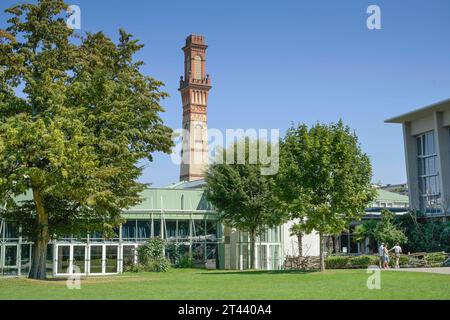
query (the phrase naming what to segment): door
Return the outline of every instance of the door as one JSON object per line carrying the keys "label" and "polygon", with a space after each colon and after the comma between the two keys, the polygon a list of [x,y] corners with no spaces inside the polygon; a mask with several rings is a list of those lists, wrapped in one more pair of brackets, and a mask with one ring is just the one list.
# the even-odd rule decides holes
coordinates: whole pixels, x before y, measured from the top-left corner
{"label": "door", "polygon": [[89,247],[90,255],[90,265],[89,274],[102,274],[103,272],[103,245],[92,245]]}
{"label": "door", "polygon": [[70,262],[71,258],[70,254],[71,250],[71,246],[69,245],[60,245],[58,246],[57,247],[57,262],[56,260],[57,265],[56,270],[57,270],[56,274],[61,275],[66,274],[70,274]]}
{"label": "door", "polygon": [[72,273],[75,274],[85,274],[86,272],[86,261],[87,263],[86,254],[86,246],[84,245],[74,245],[72,248],[72,258],[71,256],[72,264]]}
{"label": "door", "polygon": [[89,274],[97,275],[106,274],[114,274],[118,273],[119,267],[119,245],[91,245],[89,248]]}
{"label": "door", "polygon": [[112,245],[105,245],[105,269],[104,273],[109,274],[117,273],[118,271],[118,246]]}
{"label": "door", "polygon": [[4,250],[4,265],[2,265],[6,268],[18,268],[18,245],[5,245]]}
{"label": "door", "polygon": [[3,264],[2,263],[3,271],[3,275],[8,276],[14,276],[18,275],[19,259],[19,255],[18,257],[19,252],[17,244],[5,244],[3,248],[2,258]]}

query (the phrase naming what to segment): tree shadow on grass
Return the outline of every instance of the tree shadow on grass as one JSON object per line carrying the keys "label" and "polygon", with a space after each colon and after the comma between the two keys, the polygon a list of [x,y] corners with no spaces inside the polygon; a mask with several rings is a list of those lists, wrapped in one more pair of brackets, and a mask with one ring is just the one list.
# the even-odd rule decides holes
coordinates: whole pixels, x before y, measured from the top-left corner
{"label": "tree shadow on grass", "polygon": [[252,276],[259,275],[274,275],[295,274],[309,274],[319,272],[319,270],[308,270],[310,271],[302,270],[248,270],[244,271],[216,271],[202,272],[199,274],[204,275],[248,275]]}

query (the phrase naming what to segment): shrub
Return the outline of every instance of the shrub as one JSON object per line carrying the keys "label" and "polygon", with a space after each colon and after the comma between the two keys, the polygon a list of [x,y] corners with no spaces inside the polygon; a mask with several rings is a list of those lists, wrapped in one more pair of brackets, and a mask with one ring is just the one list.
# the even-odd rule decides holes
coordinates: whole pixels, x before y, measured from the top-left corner
{"label": "shrub", "polygon": [[[400,266],[407,266],[409,264],[409,260],[410,260],[408,256],[406,255],[401,255],[400,258],[400,262],[399,260]],[[395,263],[395,259],[394,257],[394,261]]]}
{"label": "shrub", "polygon": [[425,258],[426,260],[428,265],[433,266],[439,267],[442,266],[447,259],[447,255],[446,255],[443,253],[429,253]]}
{"label": "shrub", "polygon": [[176,268],[195,268],[194,261],[189,255],[189,251],[186,247],[175,242],[169,242],[166,246],[166,253],[170,259],[171,264]]}
{"label": "shrub", "polygon": [[377,256],[361,255],[363,256],[359,256],[351,257],[349,263],[350,261],[350,267],[355,268],[367,268],[370,266],[376,265],[376,267],[379,263],[379,260]]}
{"label": "shrub", "polygon": [[146,265],[144,270],[148,272],[165,272],[169,270],[170,268],[170,261],[165,258],[160,258],[162,259],[158,259],[152,260]]}
{"label": "shrub", "polygon": [[348,267],[349,265],[350,257],[348,256],[329,256],[325,258],[325,262],[326,268],[331,269],[344,269]]}
{"label": "shrub", "polygon": [[127,267],[123,270],[126,272],[134,272],[138,273],[141,272],[145,272],[146,270],[145,266],[139,263],[137,264],[125,266]]}
{"label": "shrub", "polygon": [[175,268],[194,268],[195,266],[194,260],[188,256],[184,256],[180,258],[179,259],[175,265]]}
{"label": "shrub", "polygon": [[139,247],[137,251],[138,253],[138,264],[130,268],[130,271],[135,272],[166,272],[170,267],[170,262],[164,256],[165,241],[160,238],[153,238],[148,240],[145,244]]}
{"label": "shrub", "polygon": [[[413,265],[415,263],[417,263],[417,261],[413,261],[409,256],[405,255],[400,255],[400,262],[399,260],[400,267],[409,267]],[[395,266],[396,260],[395,256],[391,256],[390,259],[389,266],[392,268],[396,267]]]}

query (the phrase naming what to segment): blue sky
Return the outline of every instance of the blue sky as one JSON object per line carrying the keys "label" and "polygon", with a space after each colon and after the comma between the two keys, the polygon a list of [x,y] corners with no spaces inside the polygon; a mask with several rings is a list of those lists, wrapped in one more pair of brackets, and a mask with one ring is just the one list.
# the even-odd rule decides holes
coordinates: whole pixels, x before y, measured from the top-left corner
{"label": "blue sky", "polygon": [[[209,127],[221,129],[232,128],[279,128],[283,132],[294,122],[314,123],[336,121],[341,118],[357,132],[364,151],[370,155],[374,169],[374,181],[380,180],[384,183],[400,183],[406,180],[401,126],[383,123],[385,119],[450,97],[450,0],[407,0],[289,1],[220,1],[72,0],[68,3],[80,5],[82,12],[82,31],[103,31],[116,39],[118,28],[124,28],[146,45],[138,57],[147,63],[142,71],[164,82],[171,97],[163,102],[167,112],[161,116],[172,129],[181,127],[181,103],[178,91],[179,78],[183,71],[183,54],[181,50],[187,35],[193,33],[205,35],[208,45],[207,70],[213,81],[209,104]],[[141,181],[162,187],[178,180],[179,168],[172,163],[168,155],[157,154],[154,161],[146,169]],[[367,7],[372,4],[380,6],[382,15],[382,30],[368,30],[366,26]],[[1,0],[0,6],[2,10],[19,1]],[[2,12],[0,16],[0,27],[5,25],[6,15]]]}

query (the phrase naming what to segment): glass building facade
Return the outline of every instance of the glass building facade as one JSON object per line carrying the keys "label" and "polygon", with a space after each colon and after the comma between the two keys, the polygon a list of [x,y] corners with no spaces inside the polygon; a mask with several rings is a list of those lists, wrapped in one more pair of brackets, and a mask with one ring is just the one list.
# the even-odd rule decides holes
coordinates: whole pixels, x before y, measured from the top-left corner
{"label": "glass building facade", "polygon": [[[130,219],[120,227],[116,237],[109,239],[104,238],[97,234],[88,235],[84,238],[73,238],[68,236],[49,244],[47,268],[50,274],[58,275],[77,274],[94,275],[119,273],[126,270],[128,266],[137,263],[136,249],[152,237],[160,237],[166,239],[167,243],[165,255],[173,264],[177,263],[176,259],[191,258],[196,267],[203,267],[208,260],[213,261],[219,269],[219,247],[222,241],[220,227],[216,219],[203,219],[199,220],[189,219],[162,219],[158,216],[158,219]],[[3,221],[1,225],[0,236],[0,276],[14,276],[27,275],[30,270],[33,244],[18,236],[19,230],[11,224]],[[177,255],[172,248],[176,248]]]}
{"label": "glass building facade", "polygon": [[[142,196],[143,202],[138,206],[123,212],[124,223],[116,229],[115,234],[112,238],[104,238],[101,233],[94,232],[81,238],[68,235],[51,242],[47,251],[47,270],[49,275],[58,276],[65,276],[73,274],[86,275],[107,275],[120,273],[126,271],[128,267],[138,262],[137,248],[151,238],[158,237],[166,240],[165,256],[175,265],[182,259],[189,259],[195,267],[207,268],[229,268],[227,261],[230,257],[225,254],[224,226],[218,222],[218,215],[206,200],[202,189],[147,189]],[[33,244],[20,236],[20,228],[1,220],[0,239],[0,276],[25,276],[30,272]],[[259,265],[261,269],[278,269],[281,264],[281,240],[279,231],[270,231],[258,238],[258,249]],[[241,263],[233,268],[247,269],[249,242],[241,234],[238,240],[233,241],[238,248],[238,252]]]}

